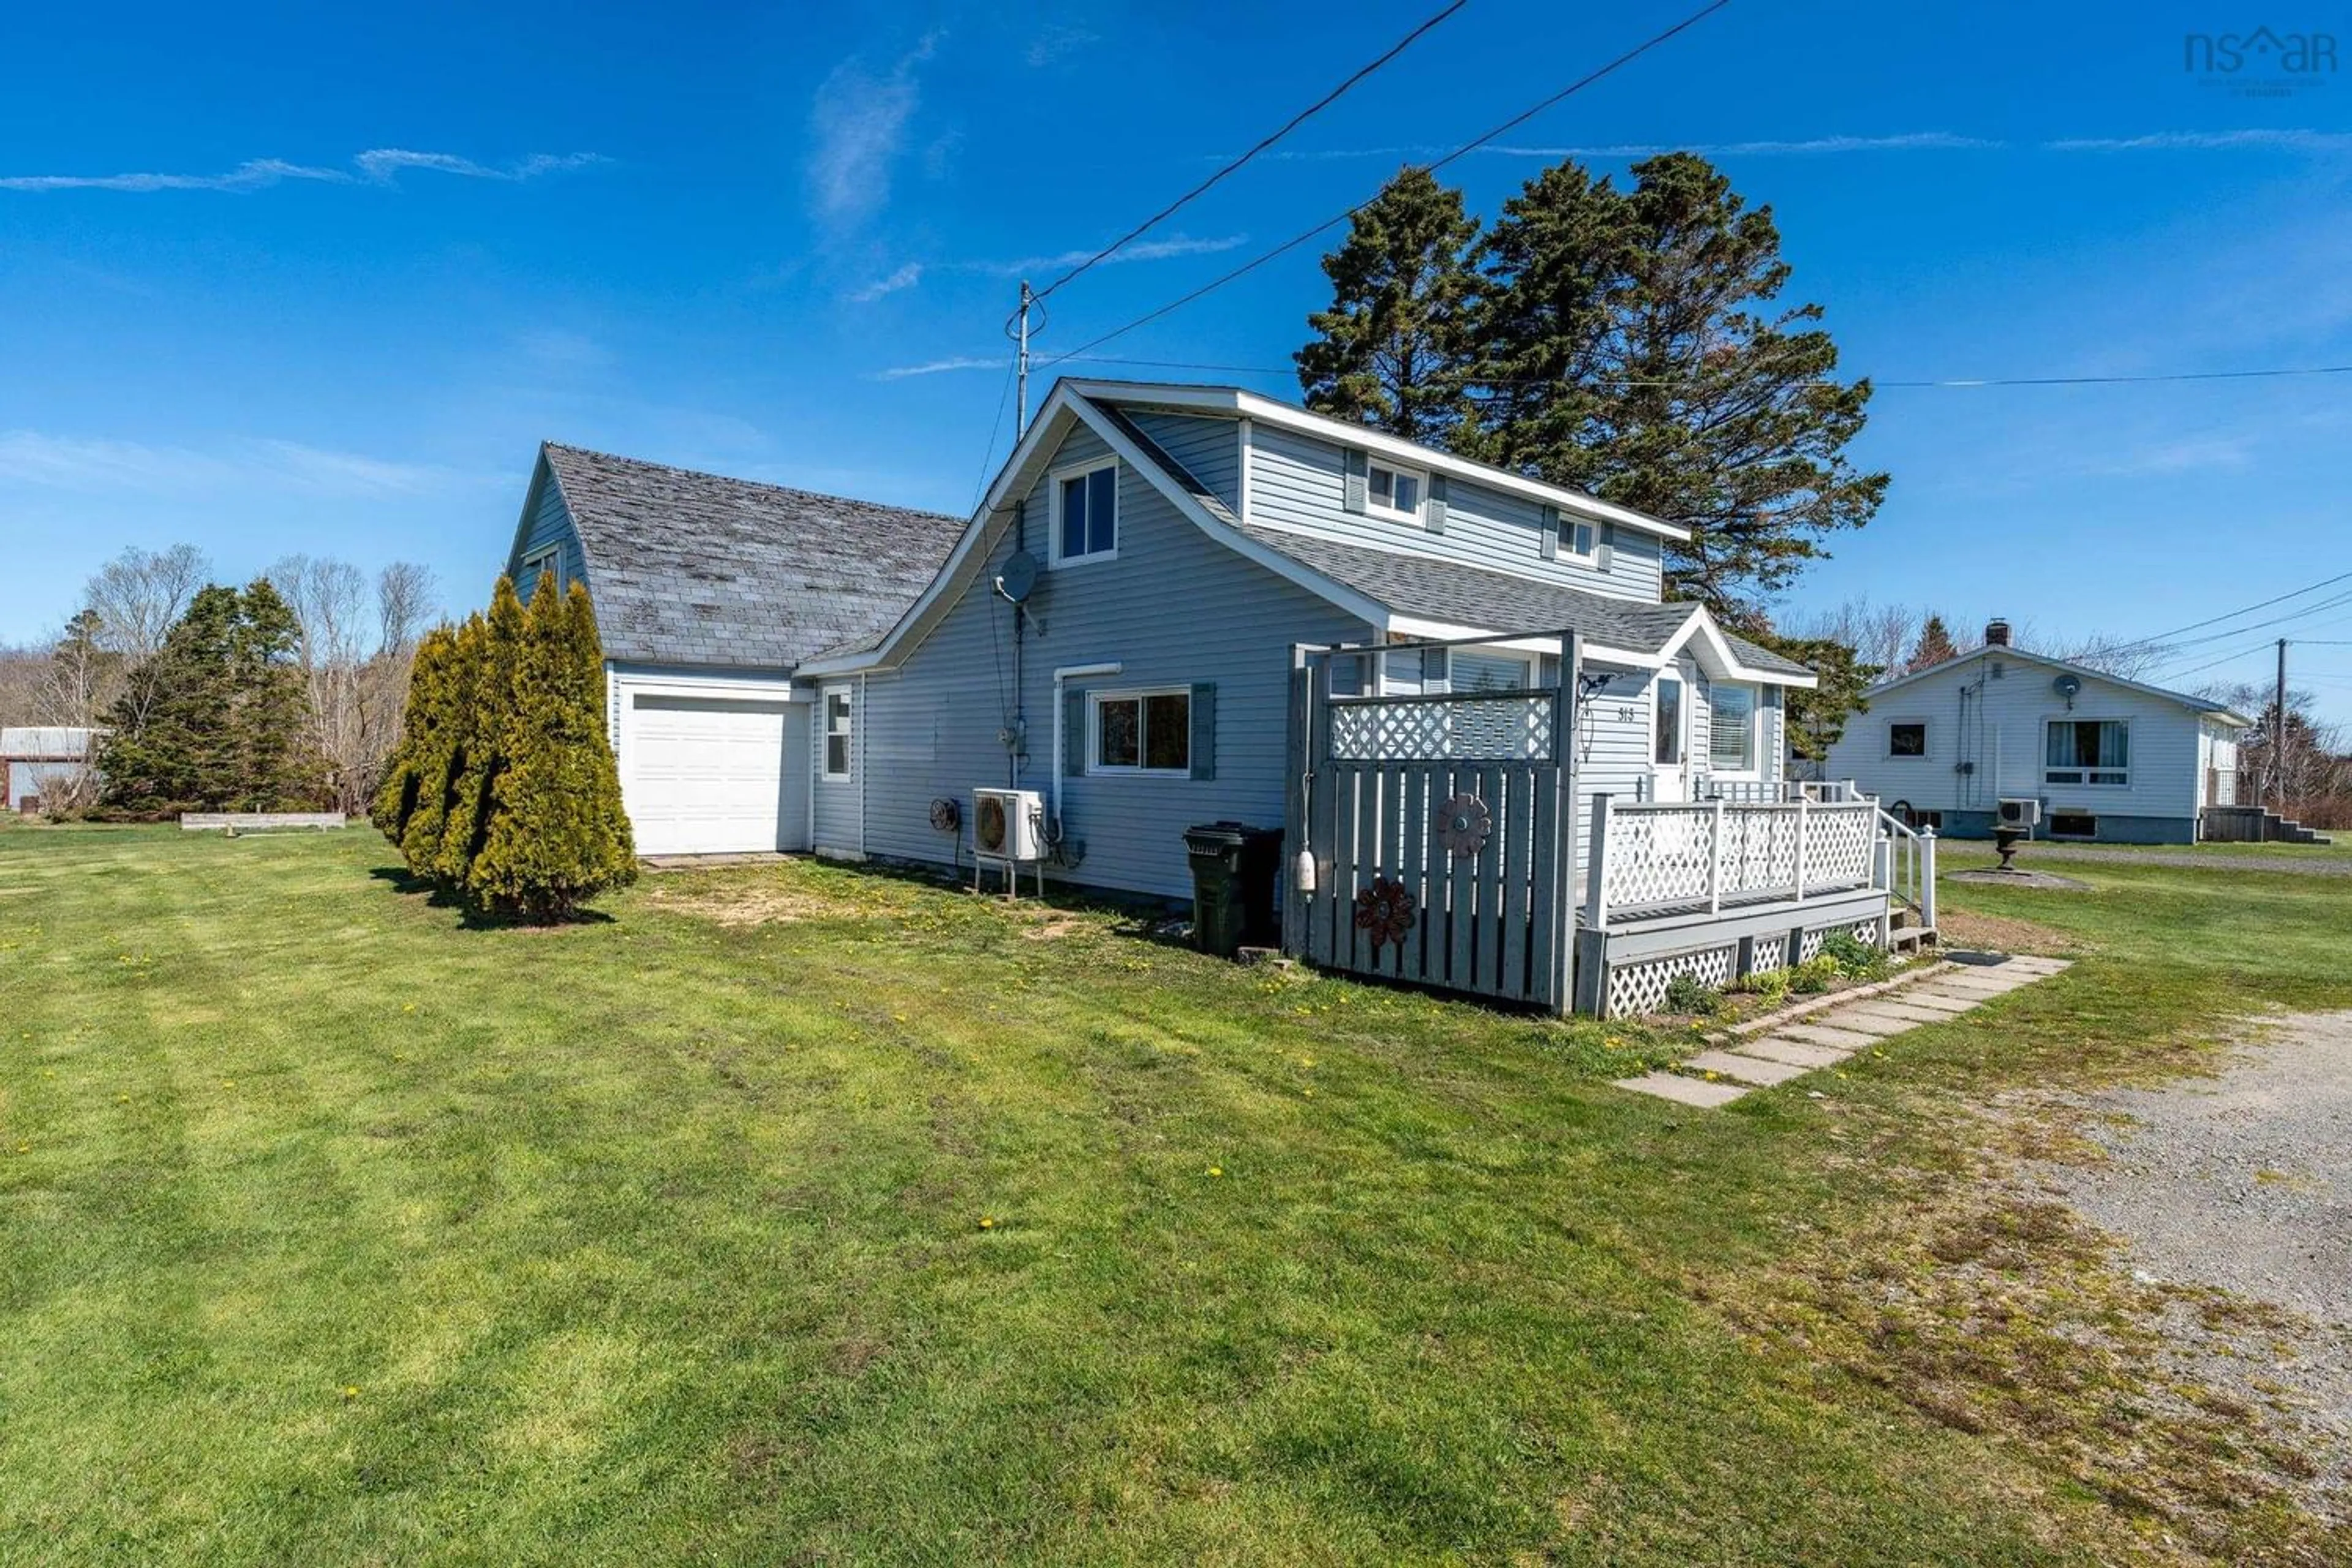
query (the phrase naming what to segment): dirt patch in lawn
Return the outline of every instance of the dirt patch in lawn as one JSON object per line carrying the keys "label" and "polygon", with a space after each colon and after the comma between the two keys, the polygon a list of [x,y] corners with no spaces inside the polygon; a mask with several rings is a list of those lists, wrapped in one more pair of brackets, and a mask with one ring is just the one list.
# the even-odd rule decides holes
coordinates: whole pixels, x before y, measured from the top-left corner
{"label": "dirt patch in lawn", "polygon": [[1937,937],[1942,945],[1951,948],[2048,954],[2070,954],[2084,951],[2085,943],[2068,932],[2027,920],[1947,909],[1938,912]]}
{"label": "dirt patch in lawn", "polygon": [[657,909],[705,919],[728,927],[748,927],[814,919],[837,918],[846,912],[833,900],[767,884],[731,881],[683,889],[658,888],[647,895],[646,901]]}

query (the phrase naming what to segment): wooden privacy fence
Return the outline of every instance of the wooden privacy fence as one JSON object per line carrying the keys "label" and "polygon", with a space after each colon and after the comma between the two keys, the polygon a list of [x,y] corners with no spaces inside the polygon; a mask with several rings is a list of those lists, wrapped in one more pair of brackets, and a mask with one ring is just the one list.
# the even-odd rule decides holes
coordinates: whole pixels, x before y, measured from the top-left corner
{"label": "wooden privacy fence", "polygon": [[1333,663],[1355,660],[1374,689],[1381,656],[1444,644],[1391,644],[1374,649],[1300,649],[1292,682],[1289,844],[1306,847],[1294,860],[1286,908],[1285,949],[1320,965],[1565,1010],[1570,992],[1573,779],[1569,758],[1578,656],[1572,637],[1562,633],[1562,679],[1550,688],[1423,695],[1335,695]]}

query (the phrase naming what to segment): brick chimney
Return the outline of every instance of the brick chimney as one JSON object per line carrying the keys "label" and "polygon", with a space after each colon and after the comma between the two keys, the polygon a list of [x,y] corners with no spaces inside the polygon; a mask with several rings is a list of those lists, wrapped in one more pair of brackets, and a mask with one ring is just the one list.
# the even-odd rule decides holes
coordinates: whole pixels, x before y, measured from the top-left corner
{"label": "brick chimney", "polygon": [[1983,638],[1985,644],[1990,647],[2010,647],[2011,642],[2010,625],[2005,618],[1996,617],[1989,621],[1984,630]]}

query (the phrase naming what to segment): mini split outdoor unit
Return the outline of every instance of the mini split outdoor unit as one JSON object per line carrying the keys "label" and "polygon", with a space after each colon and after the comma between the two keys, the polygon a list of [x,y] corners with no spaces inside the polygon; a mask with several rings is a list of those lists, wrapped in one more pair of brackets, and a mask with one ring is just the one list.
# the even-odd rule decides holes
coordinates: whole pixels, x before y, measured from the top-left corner
{"label": "mini split outdoor unit", "polygon": [[1015,862],[1039,861],[1045,858],[1043,801],[1036,791],[976,787],[973,791],[975,847],[979,856]]}
{"label": "mini split outdoor unit", "polygon": [[2034,798],[2002,798],[1998,803],[1998,821],[2000,826],[2013,827],[2030,827],[2039,824],[2042,816],[2042,802]]}

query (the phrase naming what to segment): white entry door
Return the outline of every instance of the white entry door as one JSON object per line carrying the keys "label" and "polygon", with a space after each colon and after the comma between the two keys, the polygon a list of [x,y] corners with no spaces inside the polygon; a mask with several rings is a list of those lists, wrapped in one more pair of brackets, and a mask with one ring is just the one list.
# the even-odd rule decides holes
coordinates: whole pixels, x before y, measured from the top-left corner
{"label": "white entry door", "polygon": [[707,854],[805,848],[807,837],[806,780],[809,774],[807,705],[780,700],[639,693],[630,696],[623,762],[625,798],[640,854]]}
{"label": "white entry door", "polygon": [[1685,681],[1674,671],[1663,671],[1653,680],[1653,757],[1650,799],[1664,803],[1682,803],[1689,798],[1688,771],[1689,694]]}

